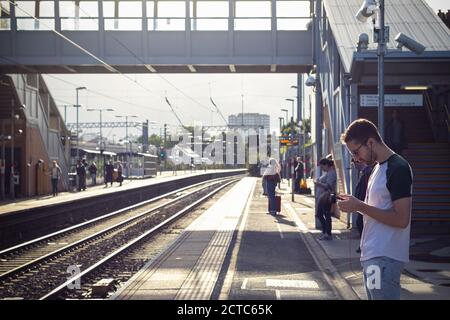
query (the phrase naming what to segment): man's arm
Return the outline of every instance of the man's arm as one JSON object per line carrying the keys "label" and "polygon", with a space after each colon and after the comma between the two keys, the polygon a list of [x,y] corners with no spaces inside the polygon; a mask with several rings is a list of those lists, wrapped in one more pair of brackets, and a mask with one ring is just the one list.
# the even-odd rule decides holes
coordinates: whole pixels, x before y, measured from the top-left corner
{"label": "man's arm", "polygon": [[338,201],[338,208],[345,212],[353,212],[358,211],[380,222],[393,227],[401,228],[405,228],[409,225],[410,219],[412,199],[411,197],[403,198],[397,200],[393,202],[393,208],[385,210],[374,207],[367,204],[350,195],[339,195],[346,200]]}

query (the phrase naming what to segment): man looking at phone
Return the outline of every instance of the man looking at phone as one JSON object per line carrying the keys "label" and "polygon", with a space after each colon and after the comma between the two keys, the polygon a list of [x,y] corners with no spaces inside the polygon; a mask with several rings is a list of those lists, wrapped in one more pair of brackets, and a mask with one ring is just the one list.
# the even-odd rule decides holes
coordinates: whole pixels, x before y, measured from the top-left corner
{"label": "man looking at phone", "polygon": [[411,216],[412,192],[412,171],[407,161],[386,146],[374,124],[367,119],[359,119],[350,124],[341,138],[355,161],[364,163],[368,165],[375,165],[369,180],[366,195],[364,202],[351,195],[339,195],[343,200],[338,200],[338,207],[345,212],[359,212],[363,214],[364,227],[360,245],[365,288],[369,300],[377,299],[400,299],[400,277],[405,263],[409,261],[410,222]]}

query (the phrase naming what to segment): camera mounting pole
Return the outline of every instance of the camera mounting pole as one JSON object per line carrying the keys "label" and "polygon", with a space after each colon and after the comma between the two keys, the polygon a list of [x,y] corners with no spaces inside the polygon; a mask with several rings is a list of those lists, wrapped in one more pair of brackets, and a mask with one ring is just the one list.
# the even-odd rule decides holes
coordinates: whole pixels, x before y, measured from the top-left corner
{"label": "camera mounting pole", "polygon": [[385,23],[384,19],[385,17],[385,13],[384,0],[379,0],[379,16],[378,45],[377,51],[378,59],[378,129],[382,138],[384,138],[384,59],[386,46],[385,39]]}

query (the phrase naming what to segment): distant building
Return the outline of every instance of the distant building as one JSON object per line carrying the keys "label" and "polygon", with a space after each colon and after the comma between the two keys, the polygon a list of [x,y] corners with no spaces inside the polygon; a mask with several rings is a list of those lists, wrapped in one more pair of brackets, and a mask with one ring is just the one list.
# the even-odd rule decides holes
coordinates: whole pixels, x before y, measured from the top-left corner
{"label": "distant building", "polygon": [[244,113],[242,117],[242,113],[235,115],[229,115],[228,119],[228,123],[229,127],[233,128],[240,127],[244,127],[245,129],[254,128],[263,128],[270,132],[270,116],[266,114],[254,113]]}

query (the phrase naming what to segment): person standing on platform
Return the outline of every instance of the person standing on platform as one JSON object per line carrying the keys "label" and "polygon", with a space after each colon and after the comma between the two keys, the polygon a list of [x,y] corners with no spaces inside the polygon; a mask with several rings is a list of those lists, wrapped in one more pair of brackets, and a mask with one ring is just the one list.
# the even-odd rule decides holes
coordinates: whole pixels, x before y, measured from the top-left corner
{"label": "person standing on platform", "polygon": [[53,197],[57,196],[58,194],[58,184],[60,179],[62,175],[62,171],[58,164],[56,160],[53,160],[52,162],[52,166],[48,174],[51,176],[52,192]]}
{"label": "person standing on platform", "polygon": [[82,161],[81,160],[77,160],[76,172],[78,177],[78,191],[85,190],[86,190],[86,169]]}
{"label": "person standing on platform", "polygon": [[301,188],[300,187],[301,180],[304,179],[304,165],[301,159],[301,157],[297,157],[297,164],[294,170],[295,172],[295,191],[296,193],[300,193]]}
{"label": "person standing on platform", "polygon": [[400,299],[401,288],[400,283],[400,277],[405,263],[409,262],[410,230],[412,199],[412,188],[413,176],[411,168],[408,162],[389,148],[382,139],[375,125],[367,119],[358,119],[351,123],[341,138],[355,161],[362,162],[374,167],[369,179],[364,202],[351,195],[341,195],[337,205],[343,212],[361,212],[364,216],[364,227],[360,245],[365,288],[369,300]]}
{"label": "person standing on platform", "polygon": [[[268,161],[266,160],[261,160],[260,163],[260,175],[263,176],[266,169],[268,165]],[[263,196],[267,196],[267,190],[266,181],[263,177],[262,182],[263,192]]]}
{"label": "person standing on platform", "polygon": [[91,177],[92,181],[92,185],[95,186],[96,184],[97,168],[95,162],[92,162],[90,166],[89,165],[89,170]]}
{"label": "person standing on platform", "polygon": [[[356,161],[352,158],[351,162],[352,162],[358,171],[359,178],[357,184],[355,188],[354,196],[361,201],[365,201],[366,191],[367,187],[369,178],[373,168],[373,166],[360,162]],[[361,237],[362,237],[363,227],[363,215],[358,212],[354,212],[357,214],[356,223],[357,228]],[[356,251],[357,253],[361,253],[360,246]]]}
{"label": "person standing on platform", "polygon": [[110,162],[109,160],[108,164],[105,165],[105,178],[104,183],[105,181],[105,186],[106,188],[109,182],[112,187],[113,183],[113,176],[114,168],[111,160]]}
{"label": "person standing on platform", "polygon": [[266,182],[266,186],[268,195],[268,203],[269,213],[276,216],[277,210],[276,204],[275,193],[276,186],[280,181],[280,166],[276,159],[270,157],[269,164],[264,173],[263,178]]}
{"label": "person standing on platform", "polygon": [[117,165],[117,177],[116,181],[119,182],[119,186],[122,186],[123,179],[124,179],[122,174],[123,172],[123,167],[120,161],[119,161]]}
{"label": "person standing on platform", "polygon": [[331,206],[332,208],[331,194],[336,192],[337,175],[334,166],[334,161],[324,158],[319,161],[320,170],[326,172],[318,180],[314,181],[316,191],[317,201],[316,212],[316,216],[319,220],[321,224],[322,228],[322,235],[317,239],[322,240],[332,240],[332,231]]}
{"label": "person standing on platform", "polygon": [[396,153],[401,155],[403,150],[407,144],[406,139],[405,130],[405,126],[403,120],[401,119],[397,110],[393,110],[392,117],[386,126],[386,134],[385,132],[386,144]]}
{"label": "person standing on platform", "polygon": [[88,164],[86,160],[87,159],[82,159],[82,163],[84,167],[84,177],[83,186],[83,190],[86,190],[87,186],[87,176],[88,168]]}

